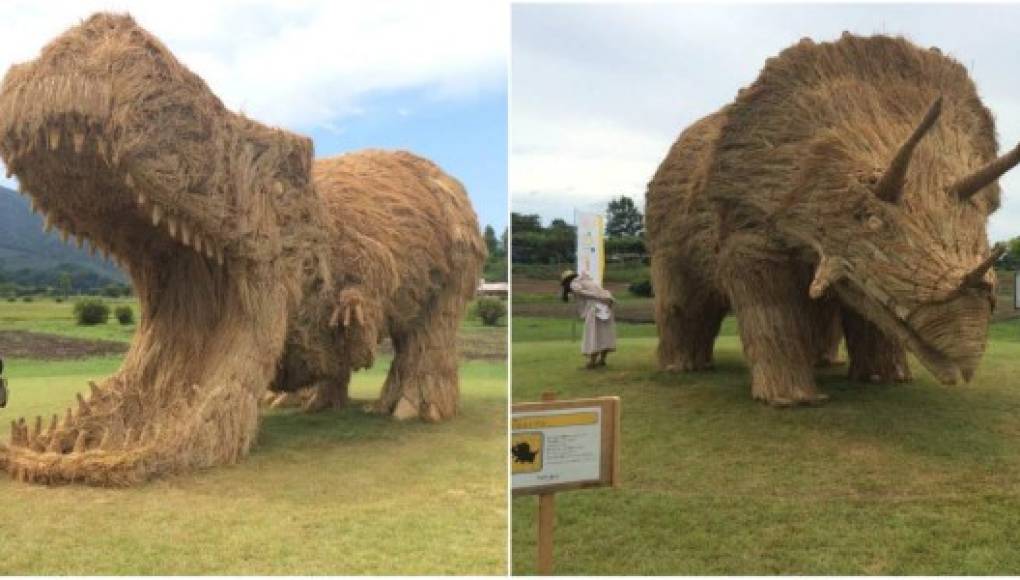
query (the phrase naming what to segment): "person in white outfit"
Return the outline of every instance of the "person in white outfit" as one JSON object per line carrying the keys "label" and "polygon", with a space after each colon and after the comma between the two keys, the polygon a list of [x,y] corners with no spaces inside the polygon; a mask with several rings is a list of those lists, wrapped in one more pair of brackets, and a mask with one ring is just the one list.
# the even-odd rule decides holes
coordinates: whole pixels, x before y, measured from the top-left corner
{"label": "person in white outfit", "polygon": [[578,307],[579,317],[584,320],[584,333],[581,348],[582,354],[589,358],[585,368],[592,369],[605,366],[608,353],[616,349],[615,319],[613,311],[614,299],[611,293],[603,288],[586,273],[578,274],[568,269],[561,274],[562,299],[566,302],[570,293],[574,294]]}

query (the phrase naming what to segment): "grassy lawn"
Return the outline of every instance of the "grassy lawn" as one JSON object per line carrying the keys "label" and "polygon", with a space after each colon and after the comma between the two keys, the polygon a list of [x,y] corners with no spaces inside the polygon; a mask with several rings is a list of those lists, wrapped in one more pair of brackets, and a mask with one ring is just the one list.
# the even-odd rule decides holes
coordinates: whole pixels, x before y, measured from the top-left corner
{"label": "grassy lawn", "polygon": [[[0,477],[0,575],[210,574],[245,575],[393,574],[397,575],[506,574],[506,364],[473,359],[461,364],[462,412],[458,418],[445,424],[400,423],[360,412],[359,406],[340,412],[306,415],[294,410],[267,411],[254,452],[239,464],[158,480],[135,489],[115,490],[68,486],[50,488],[20,484]],[[86,381],[111,374],[119,365],[118,355],[66,361],[6,360],[12,395],[9,407],[0,411],[0,426],[21,415],[61,413],[77,391],[87,390]],[[114,320],[104,327],[76,327],[60,320],[69,304],[0,304],[0,327],[52,332],[90,338],[110,338],[122,330]],[[365,401],[377,396],[390,360],[383,356],[373,370],[355,374],[351,396]],[[505,333],[505,329],[483,329],[469,322],[465,334]]]}
{"label": "grassy lawn", "polygon": [[136,300],[131,298],[101,299],[110,306],[110,319],[106,324],[87,326],[76,325],[73,312],[75,297],[68,300],[59,303],[49,298],[39,298],[31,302],[0,302],[0,330],[20,330],[59,335],[75,338],[129,342],[135,330],[135,324],[121,325],[112,314],[115,307],[126,304],[132,307],[137,321],[140,312]]}
{"label": "grassy lawn", "polygon": [[[941,387],[916,363],[914,383],[893,386],[852,384],[844,379],[845,367],[822,372],[819,384],[833,399],[824,407],[786,410],[769,408],[750,399],[747,369],[730,319],[717,343],[717,371],[676,376],[655,371],[653,325],[620,325],[620,348],[605,371],[582,371],[578,343],[569,340],[569,321],[514,319],[514,400],[537,400],[542,391],[553,391],[561,398],[604,395],[622,396],[622,487],[565,493],[557,495],[556,574],[791,574],[795,575],[862,574],[1020,574],[1020,404],[1020,321],[993,324],[988,352],[974,381],[967,386]],[[522,497],[512,501],[513,573],[534,574],[536,497]]]}

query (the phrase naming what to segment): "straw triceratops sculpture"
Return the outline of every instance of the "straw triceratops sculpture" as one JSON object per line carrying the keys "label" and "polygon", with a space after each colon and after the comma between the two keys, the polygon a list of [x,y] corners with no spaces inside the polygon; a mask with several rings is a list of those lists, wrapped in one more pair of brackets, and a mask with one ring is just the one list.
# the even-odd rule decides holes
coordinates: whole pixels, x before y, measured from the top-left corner
{"label": "straw triceratops sculpture", "polygon": [[395,356],[376,410],[438,422],[456,414],[458,393],[455,330],[476,284],[485,252],[474,213],[462,186],[430,162],[407,153],[369,151],[313,162],[310,140],[230,113],[200,78],[181,65],[162,44],[125,16],[97,14],[49,43],[36,60],[10,68],[0,87],[0,154],[47,225],[112,255],[130,275],[140,300],[142,319],[121,369],[59,418],[13,421],[10,441],[0,447],[0,466],[20,480],[52,483],[74,481],[103,485],[129,485],[159,474],[233,462],[247,454],[258,429],[258,400],[270,385],[278,390],[312,387],[312,408],[342,405],[352,370],[369,366],[382,333],[392,337]]}
{"label": "straw triceratops sculpture", "polygon": [[813,367],[833,362],[841,339],[846,337],[850,378],[880,382],[911,380],[905,352],[909,349],[940,382],[951,384],[970,380],[984,352],[996,281],[992,267],[1004,248],[987,248],[986,219],[999,205],[998,177],[1020,162],[1020,146],[997,158],[994,125],[964,67],[935,49],[923,50],[900,38],[844,36],[839,41],[818,44],[806,39],[767,62],[755,83],[740,92],[735,102],[685,129],[652,179],[647,190],[647,231],[651,255],[660,367],[675,371],[701,370],[712,366],[713,343],[725,313],[734,311],[750,368],[752,396],[779,406],[825,399],[816,389]]}

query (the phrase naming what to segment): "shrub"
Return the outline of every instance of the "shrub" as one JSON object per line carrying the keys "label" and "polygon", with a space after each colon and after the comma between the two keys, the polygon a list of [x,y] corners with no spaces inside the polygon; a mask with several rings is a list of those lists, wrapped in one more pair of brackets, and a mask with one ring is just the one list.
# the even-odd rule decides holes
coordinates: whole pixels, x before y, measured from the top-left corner
{"label": "shrub", "polygon": [[54,298],[54,301],[57,303],[62,303],[64,300],[64,298],[60,296],[58,296]]}
{"label": "shrub", "polygon": [[109,308],[102,300],[91,298],[76,302],[74,309],[74,313],[79,325],[86,325],[105,324],[108,320],[110,312]]}
{"label": "shrub", "polygon": [[506,307],[502,300],[496,298],[484,297],[477,300],[475,310],[483,325],[488,326],[497,326],[500,319],[506,315]]}
{"label": "shrub", "polygon": [[117,306],[114,312],[115,316],[121,325],[126,325],[132,324],[134,320],[132,307],[126,305]]}
{"label": "shrub", "polygon": [[647,279],[639,281],[631,283],[628,287],[628,291],[635,296],[644,297],[652,297],[654,294],[650,280]]}
{"label": "shrub", "polygon": [[28,303],[35,301],[33,300],[35,299],[31,296],[24,296],[22,299],[23,302]]}
{"label": "shrub", "polygon": [[12,296],[7,297],[7,299],[8,302],[14,302],[17,300],[16,297]]}

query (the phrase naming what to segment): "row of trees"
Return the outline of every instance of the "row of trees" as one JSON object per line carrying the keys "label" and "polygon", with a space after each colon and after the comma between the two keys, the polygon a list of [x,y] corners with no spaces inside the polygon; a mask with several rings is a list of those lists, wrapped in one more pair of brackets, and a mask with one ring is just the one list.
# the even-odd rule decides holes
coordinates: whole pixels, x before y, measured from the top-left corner
{"label": "row of trees", "polygon": [[75,264],[61,264],[52,268],[40,269],[22,268],[15,270],[6,270],[0,262],[0,295],[7,296],[45,293],[50,289],[60,292],[64,295],[77,294],[98,294],[109,286],[119,284],[116,280]]}
{"label": "row of trees", "polygon": [[[552,220],[548,226],[543,226],[539,214],[521,214],[516,212],[511,214],[512,250],[514,264],[549,264],[574,262],[576,252],[576,227],[559,218]],[[643,216],[630,197],[621,196],[610,201],[606,210],[606,251],[608,259],[621,258],[642,258],[647,254],[643,239],[644,227]]]}

